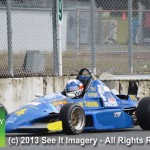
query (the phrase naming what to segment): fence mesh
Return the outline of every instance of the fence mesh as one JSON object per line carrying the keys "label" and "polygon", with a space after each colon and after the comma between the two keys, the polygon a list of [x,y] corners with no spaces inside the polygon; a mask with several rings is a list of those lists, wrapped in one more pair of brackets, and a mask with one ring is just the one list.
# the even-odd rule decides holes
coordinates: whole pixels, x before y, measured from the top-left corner
{"label": "fence mesh", "polygon": [[[140,74],[150,73],[150,60],[149,62],[150,54],[150,2],[147,0],[133,0],[132,5],[132,25],[130,29],[128,0],[63,0],[63,13],[62,36],[62,65],[63,75],[67,75],[76,74],[76,71],[84,67],[93,69],[93,64],[95,65],[97,74],[101,74],[103,72],[108,71],[114,74],[130,74],[129,68],[131,67],[129,61],[133,62],[133,74],[142,73]],[[7,5],[5,0],[0,0],[0,69],[0,77],[6,77],[10,76],[9,68],[8,41],[7,35],[10,26],[12,32],[12,57],[13,75],[18,77],[23,76],[36,76],[55,75],[54,63],[55,63],[53,51],[53,35],[54,37],[52,13],[53,0],[10,0],[11,4],[11,26],[7,25]],[[129,51],[130,45],[133,55],[130,57]]]}

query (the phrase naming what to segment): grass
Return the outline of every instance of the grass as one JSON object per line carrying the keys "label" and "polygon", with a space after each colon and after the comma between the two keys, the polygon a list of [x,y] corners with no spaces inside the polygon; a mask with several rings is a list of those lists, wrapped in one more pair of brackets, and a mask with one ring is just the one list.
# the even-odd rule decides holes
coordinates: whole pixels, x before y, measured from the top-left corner
{"label": "grass", "polygon": [[[97,52],[96,55],[96,61],[97,73],[100,74],[106,71],[110,71],[114,74],[127,74],[128,72],[128,53],[119,53],[111,52],[101,53]],[[81,68],[86,67],[91,68],[91,52],[84,51],[80,51],[78,54],[74,51],[67,51],[63,52],[63,73],[64,75],[68,75],[72,74],[73,75],[77,73],[76,70],[80,70]],[[13,55],[14,61],[14,73],[15,77],[34,76],[39,76],[54,75],[53,57],[53,53],[48,52],[42,53],[44,54],[45,62],[45,69],[41,70],[41,72],[33,73],[35,72],[30,72],[23,70],[23,65],[24,61],[25,53],[20,52]],[[150,62],[149,60],[150,56],[150,52],[138,52],[137,54],[135,51],[133,55],[134,59],[133,58],[134,69],[135,73],[139,73],[150,72]],[[0,77],[9,77],[9,74],[7,68],[7,53],[1,51],[0,56]],[[35,64],[36,63],[40,63],[40,60],[36,60]],[[143,66],[147,66],[146,68]]]}

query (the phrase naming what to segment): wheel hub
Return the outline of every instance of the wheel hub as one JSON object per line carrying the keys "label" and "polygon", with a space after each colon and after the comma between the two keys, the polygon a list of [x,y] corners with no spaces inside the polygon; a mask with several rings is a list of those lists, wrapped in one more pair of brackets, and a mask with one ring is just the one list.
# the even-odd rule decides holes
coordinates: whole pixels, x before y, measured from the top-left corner
{"label": "wheel hub", "polygon": [[76,111],[74,111],[72,115],[72,123],[71,121],[72,126],[76,126],[78,124],[79,116],[78,112]]}

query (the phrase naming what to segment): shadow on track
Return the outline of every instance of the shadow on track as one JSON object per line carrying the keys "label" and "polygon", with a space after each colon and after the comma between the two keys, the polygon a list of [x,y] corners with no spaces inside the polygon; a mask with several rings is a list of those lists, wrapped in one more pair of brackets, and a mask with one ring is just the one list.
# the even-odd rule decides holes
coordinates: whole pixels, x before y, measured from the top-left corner
{"label": "shadow on track", "polygon": [[[84,132],[80,134],[83,135],[84,135],[92,133],[96,134],[103,133],[120,133],[125,132],[123,133],[128,132],[138,132],[136,131],[140,132],[144,132],[144,130],[143,130],[138,126],[139,127],[131,128],[124,129],[112,130],[103,130],[99,131],[95,130],[91,131],[93,130],[89,131],[82,131]],[[18,136],[39,136],[39,137],[44,135],[45,136],[57,136],[59,135],[64,136],[68,136],[62,132],[47,132],[49,133],[45,132],[40,132],[42,133],[8,133],[7,132],[6,137],[12,136],[11,137],[16,136],[20,137]],[[69,136],[71,136],[70,134]]]}

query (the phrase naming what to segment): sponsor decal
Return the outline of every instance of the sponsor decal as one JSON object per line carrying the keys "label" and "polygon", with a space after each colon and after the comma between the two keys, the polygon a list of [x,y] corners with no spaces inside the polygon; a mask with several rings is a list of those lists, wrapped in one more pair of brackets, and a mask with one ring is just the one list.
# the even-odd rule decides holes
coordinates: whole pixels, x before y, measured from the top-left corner
{"label": "sponsor decal", "polygon": [[62,100],[60,101],[56,101],[52,103],[54,106],[61,106],[67,103],[67,100]]}
{"label": "sponsor decal", "polygon": [[7,119],[7,123],[13,123],[18,119],[15,117],[11,117]]}
{"label": "sponsor decal", "polygon": [[96,91],[96,88],[94,87],[90,87],[91,92],[92,91]]}
{"label": "sponsor decal", "polygon": [[24,115],[27,109],[28,108],[25,108],[20,110],[14,113],[17,115],[18,116]]}
{"label": "sponsor decal", "polygon": [[5,110],[2,108],[0,108],[0,147],[5,147],[6,142],[5,133]]}
{"label": "sponsor decal", "polygon": [[121,116],[121,112],[115,112],[114,115],[115,118],[117,118]]}
{"label": "sponsor decal", "polygon": [[78,104],[82,107],[83,107],[83,103],[82,102],[78,102]]}
{"label": "sponsor decal", "polygon": [[41,104],[40,102],[32,102],[25,105],[32,105],[37,106]]}
{"label": "sponsor decal", "polygon": [[100,85],[97,85],[98,93],[100,94],[104,94],[104,87]]}
{"label": "sponsor decal", "polygon": [[138,99],[136,95],[129,95],[129,97],[133,100],[137,101]]}
{"label": "sponsor decal", "polygon": [[98,97],[98,93],[88,93],[88,96],[91,97]]}
{"label": "sponsor decal", "polygon": [[99,107],[99,106],[98,102],[88,101],[84,101],[85,106],[88,107]]}
{"label": "sponsor decal", "polygon": [[111,107],[116,106],[114,107],[118,106],[116,99],[112,97],[109,97],[108,100],[108,102],[104,102],[104,105],[107,107]]}

